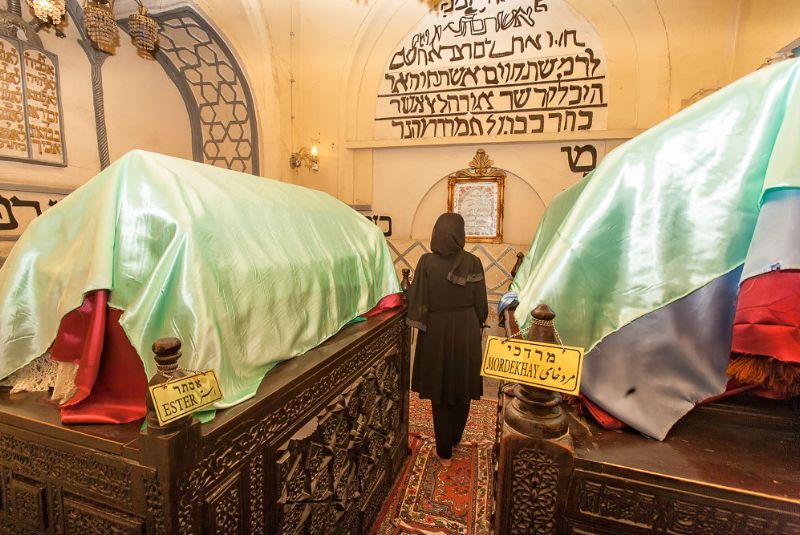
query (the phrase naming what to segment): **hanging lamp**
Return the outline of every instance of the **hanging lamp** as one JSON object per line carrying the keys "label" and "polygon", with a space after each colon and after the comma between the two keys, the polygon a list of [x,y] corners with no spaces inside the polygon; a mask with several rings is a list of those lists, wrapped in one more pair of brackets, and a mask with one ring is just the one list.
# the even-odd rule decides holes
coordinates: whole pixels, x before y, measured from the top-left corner
{"label": "hanging lamp", "polygon": [[84,7],[84,26],[88,36],[94,47],[106,53],[113,54],[116,48],[119,44],[119,31],[113,13],[113,0],[85,0]]}
{"label": "hanging lamp", "polygon": [[147,11],[140,0],[136,0],[138,5],[138,13],[131,14],[129,17],[129,31],[135,46],[141,50],[148,52],[153,52],[156,48],[158,41],[159,34],[158,23],[152,18],[147,15]]}
{"label": "hanging lamp", "polygon": [[51,23],[55,25],[59,24],[63,18],[66,12],[66,7],[65,0],[26,0],[27,4],[33,9],[35,17],[46,23]]}

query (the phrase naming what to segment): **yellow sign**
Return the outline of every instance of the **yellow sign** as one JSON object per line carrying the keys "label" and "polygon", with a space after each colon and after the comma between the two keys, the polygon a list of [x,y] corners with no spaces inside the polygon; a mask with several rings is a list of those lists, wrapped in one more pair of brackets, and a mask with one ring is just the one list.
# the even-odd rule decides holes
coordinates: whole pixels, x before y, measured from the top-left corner
{"label": "yellow sign", "polygon": [[507,339],[490,336],[487,341],[482,364],[481,375],[529,385],[574,395],[578,394],[579,390],[584,351],[582,348],[563,346],[517,339]]}
{"label": "yellow sign", "polygon": [[222,394],[215,375],[213,371],[208,371],[149,387],[160,425],[164,425],[210,405],[222,398]]}

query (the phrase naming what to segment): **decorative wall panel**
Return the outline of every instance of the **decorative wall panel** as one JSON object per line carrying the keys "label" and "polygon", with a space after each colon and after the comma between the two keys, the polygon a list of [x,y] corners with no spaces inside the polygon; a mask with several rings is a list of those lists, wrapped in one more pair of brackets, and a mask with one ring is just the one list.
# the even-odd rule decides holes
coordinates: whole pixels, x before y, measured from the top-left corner
{"label": "decorative wall panel", "polygon": [[10,37],[0,36],[0,158],[64,166],[66,159],[57,56],[32,46],[28,43]]}
{"label": "decorative wall panel", "polygon": [[397,352],[382,360],[345,390],[316,417],[316,421],[302,429],[280,447],[281,456],[278,461],[280,475],[281,533],[350,533],[357,521],[352,517],[353,505],[361,504],[362,522],[371,522],[386,492],[380,490],[392,454],[403,437],[399,435],[403,394],[400,390],[401,354]]}
{"label": "decorative wall panel", "polygon": [[[155,56],[182,94],[188,111],[193,136],[193,157],[196,161],[253,174],[259,174],[259,158],[257,124],[252,94],[244,74],[231,50],[217,31],[191,8],[185,7],[151,15],[160,25],[159,46]],[[127,19],[119,23],[128,32]]]}
{"label": "decorative wall panel", "polygon": [[[482,244],[467,244],[465,250],[475,255],[481,260],[484,269],[490,308],[495,308],[498,301],[507,290],[513,278],[510,273],[516,261],[516,256],[518,252],[527,253],[527,247],[505,244]],[[401,276],[401,269],[409,269],[413,272],[420,257],[430,251],[428,242],[417,240],[388,239],[388,243],[398,275]]]}

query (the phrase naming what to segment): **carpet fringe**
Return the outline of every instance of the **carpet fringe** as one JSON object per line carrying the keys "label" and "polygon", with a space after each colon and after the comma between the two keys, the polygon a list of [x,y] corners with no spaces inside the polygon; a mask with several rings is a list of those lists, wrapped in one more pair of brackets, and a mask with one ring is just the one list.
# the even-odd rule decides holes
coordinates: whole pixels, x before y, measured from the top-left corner
{"label": "carpet fringe", "polygon": [[734,353],[727,370],[729,376],[744,384],[756,384],[768,390],[775,391],[786,397],[800,395],[800,367],[792,363],[780,361],[769,356]]}

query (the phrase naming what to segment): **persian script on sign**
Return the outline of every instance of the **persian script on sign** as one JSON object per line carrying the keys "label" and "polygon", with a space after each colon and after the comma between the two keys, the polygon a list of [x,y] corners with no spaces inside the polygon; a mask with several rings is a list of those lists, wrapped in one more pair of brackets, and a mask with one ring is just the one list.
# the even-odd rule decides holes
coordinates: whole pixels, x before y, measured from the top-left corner
{"label": "persian script on sign", "polygon": [[213,370],[201,373],[185,377],[157,385],[149,387],[160,425],[164,425],[210,405],[222,398],[222,394]]}
{"label": "persian script on sign", "polygon": [[584,350],[581,348],[490,336],[487,340],[483,359],[481,375],[529,385],[573,395],[577,395],[579,391]]}

